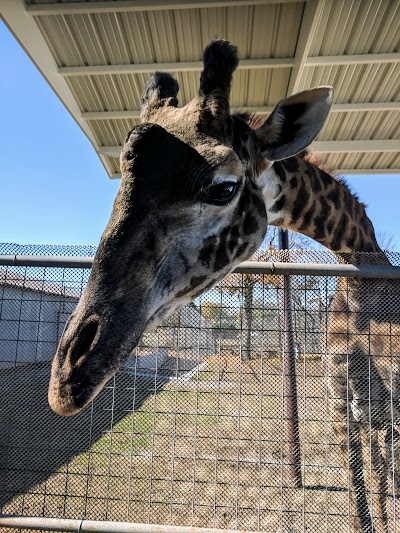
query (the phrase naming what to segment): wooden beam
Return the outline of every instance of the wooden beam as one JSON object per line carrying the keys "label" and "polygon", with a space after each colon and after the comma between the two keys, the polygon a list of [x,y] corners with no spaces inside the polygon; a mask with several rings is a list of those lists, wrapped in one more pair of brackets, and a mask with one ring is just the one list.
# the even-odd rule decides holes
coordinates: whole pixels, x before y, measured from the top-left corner
{"label": "wooden beam", "polygon": [[119,0],[115,1],[105,1],[73,3],[45,4],[34,4],[26,6],[26,11],[30,14],[36,16],[61,15],[82,14],[115,12],[134,12],[149,11],[172,10],[229,7],[289,3],[301,3],[305,0],[199,0]]}
{"label": "wooden beam", "polygon": [[301,78],[306,62],[311,45],[325,2],[325,0],[309,0],[304,9],[300,31],[295,54],[295,64],[292,70],[289,81],[287,92],[287,97],[297,92]]}

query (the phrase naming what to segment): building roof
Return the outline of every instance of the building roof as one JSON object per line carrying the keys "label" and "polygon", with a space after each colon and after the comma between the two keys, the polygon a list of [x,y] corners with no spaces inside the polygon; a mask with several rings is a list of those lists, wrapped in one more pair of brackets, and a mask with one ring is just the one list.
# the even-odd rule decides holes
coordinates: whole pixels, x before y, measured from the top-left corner
{"label": "building roof", "polygon": [[342,174],[363,173],[400,173],[400,3],[396,0],[221,0],[90,0],[49,0],[2,0],[0,10],[3,19],[53,88],[92,143],[110,177],[119,177],[119,153],[126,134],[139,120],[140,97],[146,81],[156,70],[169,71],[178,79],[180,86],[180,101],[183,106],[197,94],[203,47],[215,36],[225,38],[238,45],[241,62],[233,80],[232,107],[251,109],[266,116],[280,99],[295,92],[320,85],[334,85],[335,95],[332,112],[313,146],[332,169]]}

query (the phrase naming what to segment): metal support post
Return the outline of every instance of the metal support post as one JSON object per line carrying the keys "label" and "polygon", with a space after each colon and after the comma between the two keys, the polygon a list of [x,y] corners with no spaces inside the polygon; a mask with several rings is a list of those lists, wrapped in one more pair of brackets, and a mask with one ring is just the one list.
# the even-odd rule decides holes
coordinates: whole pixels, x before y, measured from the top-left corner
{"label": "metal support post", "polygon": [[[295,361],[295,348],[293,328],[293,321],[291,303],[291,291],[290,276],[283,275],[283,299],[284,333],[283,367],[284,377],[284,398],[287,423],[289,470],[292,481],[295,487],[302,488],[301,462],[298,415],[297,392]],[[279,230],[279,246],[280,250],[289,250],[288,232],[285,230]]]}

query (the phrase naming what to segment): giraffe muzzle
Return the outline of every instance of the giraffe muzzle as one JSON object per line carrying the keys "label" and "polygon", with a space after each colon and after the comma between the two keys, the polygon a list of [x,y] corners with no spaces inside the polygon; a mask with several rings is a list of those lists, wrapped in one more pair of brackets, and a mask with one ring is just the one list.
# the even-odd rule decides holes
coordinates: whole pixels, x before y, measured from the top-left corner
{"label": "giraffe muzzle", "polygon": [[71,416],[78,413],[94,399],[108,381],[129,357],[138,342],[144,327],[118,328],[114,320],[109,321],[94,314],[80,323],[78,317],[73,316],[67,324],[53,361],[48,394],[48,399],[50,406],[55,413],[62,416]]}

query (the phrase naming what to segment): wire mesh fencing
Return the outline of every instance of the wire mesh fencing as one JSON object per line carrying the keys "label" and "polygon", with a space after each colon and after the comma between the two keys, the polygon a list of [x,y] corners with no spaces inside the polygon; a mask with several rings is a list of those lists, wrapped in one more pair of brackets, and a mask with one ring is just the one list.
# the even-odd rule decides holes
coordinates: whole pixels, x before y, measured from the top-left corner
{"label": "wire mesh fencing", "polygon": [[[234,274],[168,319],[155,330],[144,335],[131,357],[90,406],[73,418],[62,418],[51,412],[46,399],[51,361],[66,320],[76,305],[89,277],[88,269],[0,266],[0,512],[6,515],[59,517],[256,531],[309,532],[337,532],[366,527],[368,520],[375,522],[377,531],[383,531],[385,520],[390,531],[396,531],[398,520],[398,392],[400,373],[399,280],[354,280],[329,276],[301,275],[290,277],[290,325],[284,308],[284,277],[271,274]],[[95,250],[65,247],[20,249],[2,246],[0,253],[92,255]],[[335,262],[331,254],[315,251],[290,254],[293,262]],[[386,254],[393,265],[400,264],[400,254]],[[292,418],[296,419],[297,435],[288,430]],[[293,465],[300,475],[300,484],[293,479]],[[291,376],[293,397],[289,397],[287,381]],[[289,453],[294,441],[297,460]],[[295,407],[291,415],[286,406],[294,401]],[[292,357],[292,367],[284,365],[287,358]]]}

